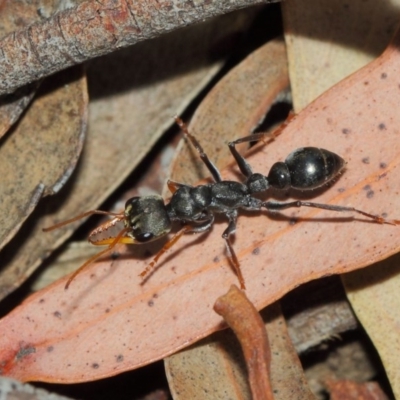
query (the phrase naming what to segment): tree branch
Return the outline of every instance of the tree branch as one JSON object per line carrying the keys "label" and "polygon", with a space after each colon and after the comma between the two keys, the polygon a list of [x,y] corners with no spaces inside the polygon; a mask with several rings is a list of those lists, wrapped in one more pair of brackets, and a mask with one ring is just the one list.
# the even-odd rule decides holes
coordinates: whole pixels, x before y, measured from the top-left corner
{"label": "tree branch", "polygon": [[21,31],[15,32],[0,40],[0,95],[12,92],[18,87],[68,67],[136,43],[209,18],[262,2],[271,2],[275,0],[157,0],[88,0],[76,7],[58,13],[41,23],[36,23]]}

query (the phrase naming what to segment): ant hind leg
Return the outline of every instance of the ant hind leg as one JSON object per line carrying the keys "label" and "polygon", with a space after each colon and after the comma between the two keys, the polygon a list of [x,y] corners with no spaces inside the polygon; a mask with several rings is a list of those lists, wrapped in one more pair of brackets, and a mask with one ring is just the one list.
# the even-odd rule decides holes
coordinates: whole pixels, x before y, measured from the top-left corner
{"label": "ant hind leg", "polygon": [[385,224],[396,225],[400,224],[400,220],[393,220],[384,218],[377,215],[371,214],[355,208],[353,207],[349,207],[317,203],[301,201],[294,201],[292,202],[284,203],[266,202],[262,203],[262,207],[266,208],[269,211],[280,211],[289,208],[293,208],[306,207],[322,209],[334,211],[339,212],[354,212],[369,218],[374,221],[381,224]]}

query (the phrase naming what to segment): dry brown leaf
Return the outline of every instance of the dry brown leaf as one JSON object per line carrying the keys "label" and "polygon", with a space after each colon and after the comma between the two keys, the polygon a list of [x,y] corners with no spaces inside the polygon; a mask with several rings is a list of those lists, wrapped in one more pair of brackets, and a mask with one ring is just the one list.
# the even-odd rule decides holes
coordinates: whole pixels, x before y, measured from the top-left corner
{"label": "dry brown leaf", "polygon": [[168,357],[164,361],[169,387],[174,400],[197,399],[195,400],[221,399],[228,398],[234,400],[252,399],[247,377],[247,372],[240,346],[233,332],[228,330],[216,333],[188,348]]}
{"label": "dry brown leaf", "polygon": [[[213,398],[251,399],[250,389],[247,380],[247,372],[239,343],[230,330],[226,330],[216,333],[194,345],[169,357],[165,361],[167,377],[174,399],[182,399],[195,398],[199,400]],[[269,338],[271,353],[271,383],[274,394],[274,400],[285,400],[293,398],[297,400],[310,400],[314,398],[309,389],[299,359],[288,335],[285,321],[278,304],[274,303],[261,312]]]}
{"label": "dry brown leaf", "polygon": [[337,0],[328,3],[323,0],[287,0],[282,3],[285,31],[285,38],[288,49],[289,69],[294,108],[298,112],[325,91],[341,80],[366,64],[377,56],[384,50],[393,34],[399,19],[398,14],[399,0],[395,0],[388,2],[381,2],[358,0]]}
{"label": "dry brown leaf", "polygon": [[[225,287],[238,281],[224,256],[221,235],[227,224],[216,223],[211,232],[201,236],[186,235],[164,258],[155,274],[143,285],[138,275],[149,263],[148,251],[154,253],[161,243],[123,250],[119,259],[96,262],[75,280],[68,291],[64,290],[64,279],[30,297],[26,302],[0,322],[3,373],[25,380],[84,381],[111,375],[154,361],[205,336],[221,327],[221,319],[211,312],[212,303]],[[398,217],[400,184],[398,177],[400,170],[398,137],[400,122],[397,105],[400,100],[397,81],[400,67],[400,54],[397,46],[399,39],[378,59],[327,92],[289,123],[278,139],[267,146],[254,148],[247,157],[255,171],[266,171],[277,160],[281,160],[295,148],[312,145],[326,147],[347,159],[347,170],[335,184],[317,197],[316,201],[332,204],[357,206],[367,211]],[[282,216],[248,215],[239,218],[234,247],[240,261],[247,287],[247,294],[258,309],[264,307],[302,283],[328,274],[348,272],[389,256],[400,249],[399,227],[378,224],[359,218],[313,209],[300,209]],[[224,179],[233,179],[237,173],[229,169],[223,172]]]}
{"label": "dry brown leaf", "polygon": [[87,95],[86,80],[81,66],[62,74],[57,75],[42,85],[37,97],[18,125],[3,139],[0,149],[0,169],[2,173],[2,192],[0,229],[0,248],[7,244],[36,206],[42,196],[48,195],[59,191],[74,169],[83,144],[84,135],[86,131],[87,115]]}
{"label": "dry brown leaf", "polygon": [[[377,3],[367,3],[363,1],[355,1],[350,4],[345,1],[339,1],[331,5],[330,11],[320,0],[307,1],[306,8],[304,2],[296,2],[289,0],[284,7],[285,24],[287,32],[286,39],[288,46],[294,103],[298,111],[329,87],[370,60],[387,42],[394,26],[398,21],[397,13],[393,11],[393,7],[400,5],[400,1],[395,1],[385,7]],[[387,354],[393,361],[398,358],[391,342],[386,340],[387,332],[384,325],[377,326],[376,321],[367,316],[380,314],[374,302],[364,301],[370,296],[368,288],[365,293],[360,289],[349,294],[349,299],[358,313],[358,317],[365,322],[364,328],[368,331],[378,350],[385,359]],[[357,286],[357,282],[369,279],[362,270],[349,276],[343,276],[343,282],[347,287]],[[397,362],[386,362],[385,367],[389,376],[396,377],[398,369]],[[394,391],[400,393],[397,383],[398,379],[391,379]],[[387,311],[386,305],[381,303],[384,308],[381,312],[385,315]],[[382,269],[385,262],[373,269]],[[381,336],[376,332],[378,328],[382,329]],[[385,294],[389,294],[384,288]]]}
{"label": "dry brown leaf", "polygon": [[394,393],[396,397],[400,396],[400,367],[399,356],[400,352],[399,335],[400,317],[398,312],[400,305],[399,289],[400,279],[400,256],[397,255],[362,271],[344,275],[342,278],[347,292],[348,297],[358,318],[370,337],[380,356]]}
{"label": "dry brown leaf", "polygon": [[307,380],[304,374],[303,368],[288,332],[286,322],[281,310],[279,303],[275,303],[261,311],[262,316],[267,330],[271,351],[271,372],[270,374],[271,384],[274,394],[274,400],[284,400],[288,399],[305,400],[313,400],[315,398],[309,388]]}
{"label": "dry brown leaf", "polygon": [[[224,61],[224,57],[238,38],[238,33],[245,29],[253,18],[254,10],[246,10],[215,19],[207,23],[165,36],[159,39],[144,43],[95,61],[88,67],[90,97],[89,130],[83,153],[76,171],[67,185],[58,195],[43,201],[13,241],[2,253],[2,282],[0,286],[0,298],[4,296],[17,287],[40,263],[46,256],[72,233],[76,224],[43,235],[42,228],[90,209],[97,208],[142,160],[160,136],[173,122],[172,115],[182,111],[219,69]],[[218,54],[210,60],[210,54]],[[223,51],[219,48],[223,42]],[[161,64],[163,73],[159,73]]]}
{"label": "dry brown leaf", "polygon": [[37,82],[32,84],[28,85],[16,90],[13,94],[5,96],[0,97],[0,139],[4,135],[17,120],[26,108],[32,99],[36,92],[36,90],[39,86],[40,82]]}

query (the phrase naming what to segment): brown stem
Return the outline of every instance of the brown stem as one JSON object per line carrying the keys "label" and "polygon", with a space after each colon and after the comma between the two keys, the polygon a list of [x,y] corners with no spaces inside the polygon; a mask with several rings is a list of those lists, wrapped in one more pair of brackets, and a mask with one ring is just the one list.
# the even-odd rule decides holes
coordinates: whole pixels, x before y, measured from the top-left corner
{"label": "brown stem", "polygon": [[240,342],[247,366],[251,391],[253,400],[274,400],[269,377],[269,372],[271,357],[269,346],[269,342],[263,320],[254,306],[246,296],[244,292],[240,291],[235,285],[232,285],[228,293],[218,298],[214,306],[214,310],[225,319],[226,323],[231,327]]}

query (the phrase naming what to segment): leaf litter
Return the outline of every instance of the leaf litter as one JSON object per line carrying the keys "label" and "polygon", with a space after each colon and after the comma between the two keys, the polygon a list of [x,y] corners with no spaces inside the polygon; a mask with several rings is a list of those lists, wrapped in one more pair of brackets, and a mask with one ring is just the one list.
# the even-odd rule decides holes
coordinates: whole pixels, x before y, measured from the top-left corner
{"label": "leaf litter", "polygon": [[[211,232],[201,236],[186,235],[164,259],[155,274],[143,285],[137,274],[148,264],[147,251],[154,252],[154,247],[127,249],[118,260],[97,262],[79,276],[67,292],[63,288],[66,280],[61,280],[32,296],[0,322],[3,335],[1,339],[3,373],[24,380],[44,380],[56,382],[79,382],[115,374],[159,359],[221,328],[221,319],[211,311],[213,301],[236,279],[224,256],[221,235],[226,225],[218,222]],[[399,172],[398,119],[395,106],[399,100],[397,80],[400,59],[397,47],[391,46],[382,56],[323,95],[289,123],[277,140],[267,146],[257,146],[250,151],[248,159],[255,171],[266,171],[275,161],[284,159],[294,148],[310,145],[328,148],[347,159],[347,170],[335,184],[318,196],[318,202],[353,206],[395,218],[400,200],[396,194],[400,187],[397,177]],[[245,277],[248,296],[258,309],[266,306],[303,282],[330,274],[350,271],[387,257],[399,249],[400,243],[394,227],[318,210],[299,210],[283,216],[244,216],[240,218],[234,245]],[[21,342],[36,350],[17,362],[13,358],[20,350]],[[233,168],[223,171],[223,179],[233,179],[236,174]],[[347,253],[337,252],[337,248],[345,248]],[[369,165],[361,161],[366,157],[370,159]],[[375,113],[367,112],[378,105]],[[373,140],[379,135],[380,141]]]}

